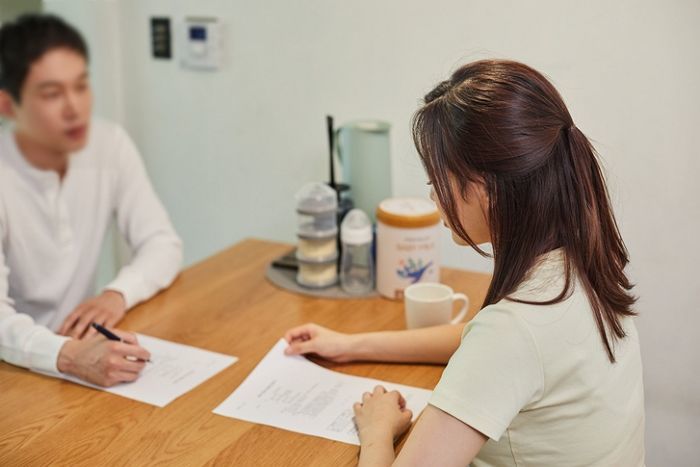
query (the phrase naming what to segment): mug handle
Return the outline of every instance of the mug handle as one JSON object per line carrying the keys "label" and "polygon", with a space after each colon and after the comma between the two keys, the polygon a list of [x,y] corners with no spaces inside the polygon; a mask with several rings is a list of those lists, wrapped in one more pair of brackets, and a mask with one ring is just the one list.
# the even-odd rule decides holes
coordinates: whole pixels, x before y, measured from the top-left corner
{"label": "mug handle", "polygon": [[452,295],[452,302],[459,301],[463,301],[464,303],[456,317],[451,320],[449,324],[456,324],[462,321],[466,315],[468,310],[469,304],[469,297],[462,293],[456,293]]}

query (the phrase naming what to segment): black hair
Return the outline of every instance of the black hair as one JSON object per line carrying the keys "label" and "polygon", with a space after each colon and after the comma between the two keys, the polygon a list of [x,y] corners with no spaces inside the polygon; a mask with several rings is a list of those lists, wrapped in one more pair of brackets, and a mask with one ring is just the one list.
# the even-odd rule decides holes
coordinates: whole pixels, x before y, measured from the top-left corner
{"label": "black hair", "polygon": [[85,41],[80,32],[60,18],[49,14],[24,14],[14,21],[2,25],[0,29],[0,89],[4,90],[10,94],[16,102],[20,102],[21,90],[31,65],[49,51],[58,48],[67,48],[79,54],[88,60],[88,49]]}

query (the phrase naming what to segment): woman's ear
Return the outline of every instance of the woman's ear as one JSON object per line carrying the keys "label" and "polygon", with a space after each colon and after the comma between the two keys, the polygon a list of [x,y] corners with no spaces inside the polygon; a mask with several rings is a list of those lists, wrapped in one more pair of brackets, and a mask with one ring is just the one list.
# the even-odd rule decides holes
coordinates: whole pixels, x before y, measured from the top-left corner
{"label": "woman's ear", "polygon": [[473,192],[472,194],[478,202],[486,224],[489,224],[490,212],[490,200],[486,185],[486,181],[481,176],[477,183],[473,184]]}
{"label": "woman's ear", "polygon": [[482,180],[481,182],[477,184],[477,194],[479,201],[481,208],[487,212],[488,212],[489,202],[489,195],[486,186],[485,181]]}
{"label": "woman's ear", "polygon": [[477,175],[469,186],[470,190],[469,196],[472,197],[472,200],[476,200],[481,208],[487,210],[489,205],[489,197],[488,192],[486,186],[486,181],[484,177],[480,175]]}
{"label": "woman's ear", "polygon": [[0,116],[9,119],[14,119],[15,115],[14,106],[14,100],[10,94],[6,91],[0,88]]}

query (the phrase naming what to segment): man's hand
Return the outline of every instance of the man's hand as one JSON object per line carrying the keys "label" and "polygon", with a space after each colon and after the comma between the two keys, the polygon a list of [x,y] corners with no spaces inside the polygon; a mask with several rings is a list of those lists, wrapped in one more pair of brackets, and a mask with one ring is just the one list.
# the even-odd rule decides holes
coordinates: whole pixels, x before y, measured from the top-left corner
{"label": "man's hand", "polygon": [[58,370],[64,373],[73,375],[91,383],[107,387],[118,383],[136,380],[146,364],[145,361],[150,359],[150,353],[138,345],[136,338],[133,334],[112,329],[110,330],[121,338],[122,342],[108,340],[100,334],[87,337],[81,340],[69,340],[64,344],[59,353],[57,363]]}
{"label": "man's hand", "polygon": [[102,294],[87,300],[80,304],[65,320],[59,329],[58,334],[69,336],[78,339],[94,336],[97,332],[89,325],[93,322],[109,328],[113,327],[121,321],[125,315],[126,311],[126,303],[121,293],[111,290],[105,290]]}

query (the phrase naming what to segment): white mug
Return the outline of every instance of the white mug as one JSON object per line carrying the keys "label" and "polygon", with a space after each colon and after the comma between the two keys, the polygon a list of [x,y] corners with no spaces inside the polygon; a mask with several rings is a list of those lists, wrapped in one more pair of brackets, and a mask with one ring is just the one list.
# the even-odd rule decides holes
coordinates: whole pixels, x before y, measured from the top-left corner
{"label": "white mug", "polygon": [[[407,328],[417,328],[445,324],[455,324],[459,322],[466,316],[469,304],[469,298],[464,294],[455,292],[448,286],[443,284],[426,282],[411,285],[404,290],[405,315]],[[452,318],[454,301],[462,301],[463,304],[456,317]]]}

